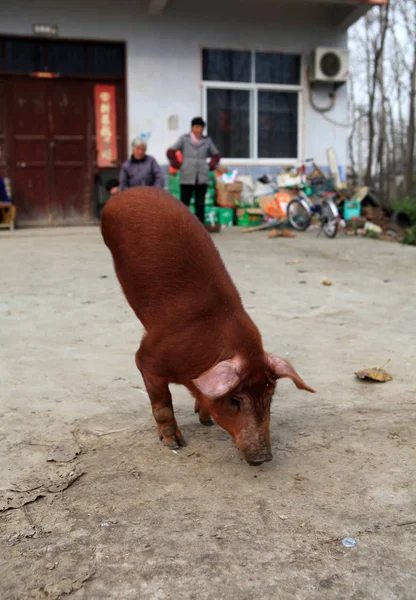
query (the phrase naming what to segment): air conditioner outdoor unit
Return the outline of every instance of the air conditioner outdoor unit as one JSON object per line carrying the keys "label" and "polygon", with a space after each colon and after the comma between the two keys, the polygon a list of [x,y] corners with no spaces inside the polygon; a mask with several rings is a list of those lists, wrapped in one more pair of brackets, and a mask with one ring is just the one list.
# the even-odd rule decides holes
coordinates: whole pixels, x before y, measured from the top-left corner
{"label": "air conditioner outdoor unit", "polygon": [[310,74],[310,78],[311,82],[315,82],[341,84],[346,82],[349,76],[349,52],[347,49],[337,48],[319,47],[314,50],[312,57],[312,62]]}

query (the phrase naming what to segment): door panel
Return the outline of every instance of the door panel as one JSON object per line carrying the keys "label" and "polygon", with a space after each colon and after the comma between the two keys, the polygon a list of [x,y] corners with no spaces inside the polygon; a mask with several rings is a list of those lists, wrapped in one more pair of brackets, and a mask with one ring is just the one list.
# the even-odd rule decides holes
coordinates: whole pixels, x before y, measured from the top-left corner
{"label": "door panel", "polygon": [[13,184],[13,199],[17,207],[19,219],[19,225],[48,225],[52,223],[49,216],[49,208],[48,199],[44,191],[47,187],[48,183],[45,165],[33,165],[29,164],[24,167],[17,166],[14,171]]}
{"label": "door panel", "polygon": [[88,176],[87,127],[87,117],[88,83],[72,81],[53,81],[50,90],[50,95],[48,100],[52,126],[51,139],[51,154],[53,177],[53,190],[55,218],[61,218],[70,223],[81,223],[92,219],[92,204],[90,200],[92,192],[92,181],[90,182]]}
{"label": "door panel", "polygon": [[7,173],[7,162],[8,156],[7,152],[6,123],[6,104],[5,87],[4,82],[0,81],[0,177],[5,177]]}
{"label": "door panel", "polygon": [[45,165],[48,159],[47,146],[44,136],[34,136],[27,135],[23,136],[15,136],[14,153],[14,159],[17,163],[26,162],[30,159],[30,163],[37,166]]}
{"label": "door panel", "polygon": [[14,159],[11,163],[11,171],[13,198],[17,206],[19,224],[50,224],[49,212],[48,151],[48,141],[47,136],[49,128],[46,98],[46,82],[41,80],[21,79],[10,79],[6,81],[8,118],[12,130],[11,141],[11,155]]}

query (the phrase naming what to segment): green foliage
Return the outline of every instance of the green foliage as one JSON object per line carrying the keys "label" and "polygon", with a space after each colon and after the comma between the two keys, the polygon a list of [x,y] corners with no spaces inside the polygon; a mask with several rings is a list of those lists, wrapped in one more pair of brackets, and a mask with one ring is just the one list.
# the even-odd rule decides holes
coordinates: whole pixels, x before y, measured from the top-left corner
{"label": "green foliage", "polygon": [[412,245],[416,246],[416,224],[406,230],[405,235],[403,239],[403,243],[408,245]]}
{"label": "green foliage", "polygon": [[416,197],[405,196],[394,203],[392,208],[396,212],[402,212],[406,214],[411,220],[412,224],[416,224]]}

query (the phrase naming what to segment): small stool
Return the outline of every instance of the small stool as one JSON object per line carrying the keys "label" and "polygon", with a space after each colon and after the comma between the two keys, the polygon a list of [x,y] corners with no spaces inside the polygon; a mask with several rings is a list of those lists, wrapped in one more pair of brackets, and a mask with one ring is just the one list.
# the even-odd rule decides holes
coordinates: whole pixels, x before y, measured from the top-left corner
{"label": "small stool", "polygon": [[16,209],[15,205],[11,202],[0,202],[0,229],[7,229],[14,230],[15,226],[16,213]]}

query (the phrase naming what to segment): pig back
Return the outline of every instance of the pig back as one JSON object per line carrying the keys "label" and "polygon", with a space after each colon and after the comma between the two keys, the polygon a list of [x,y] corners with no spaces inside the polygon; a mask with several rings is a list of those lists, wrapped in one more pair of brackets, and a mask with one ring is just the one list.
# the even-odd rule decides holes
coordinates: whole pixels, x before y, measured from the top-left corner
{"label": "pig back", "polygon": [[110,199],[103,210],[101,226],[103,238],[112,254],[116,272],[123,290],[132,308],[147,330],[153,326],[162,323],[180,326],[183,321],[190,318],[208,318],[219,315],[229,316],[242,309],[240,297],[211,238],[192,213],[182,203],[166,192],[155,188],[134,188],[125,191]]}

